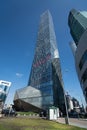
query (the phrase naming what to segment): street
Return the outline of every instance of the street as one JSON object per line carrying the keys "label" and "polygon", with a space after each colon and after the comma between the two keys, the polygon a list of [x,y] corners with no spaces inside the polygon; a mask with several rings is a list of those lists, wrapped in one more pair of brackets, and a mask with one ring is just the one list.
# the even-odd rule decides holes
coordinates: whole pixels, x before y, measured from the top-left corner
{"label": "street", "polygon": [[[69,125],[72,125],[84,128],[87,128],[87,119],[83,119],[79,118],[80,119],[76,118],[69,118]],[[57,122],[65,124],[65,118],[58,118]]]}

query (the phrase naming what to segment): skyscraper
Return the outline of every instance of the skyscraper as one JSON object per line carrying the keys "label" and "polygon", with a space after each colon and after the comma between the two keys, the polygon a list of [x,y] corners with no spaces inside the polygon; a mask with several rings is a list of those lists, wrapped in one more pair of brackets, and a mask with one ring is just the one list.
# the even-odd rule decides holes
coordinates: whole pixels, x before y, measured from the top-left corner
{"label": "skyscraper", "polygon": [[[54,106],[59,107],[59,109],[63,112],[65,111],[64,92],[63,87],[63,83],[62,78],[60,65],[59,54],[57,47],[56,37],[55,35],[54,28],[52,20],[52,17],[49,11],[45,11],[41,16],[39,28],[35,51],[34,58],[31,69],[30,78],[29,76],[28,86],[22,89],[18,90],[17,91],[15,95],[14,101],[16,108],[21,109],[22,107],[25,111],[26,108],[28,110],[32,108],[32,110],[36,111],[43,110],[47,110],[50,106]],[[20,102],[20,106],[19,104]]]}
{"label": "skyscraper", "polygon": [[87,27],[87,12],[85,11],[77,11],[74,9],[73,8],[70,12],[68,22],[70,28],[70,32],[74,40],[76,45],[80,44],[79,43],[79,41],[83,33],[86,31]]}
{"label": "skyscraper", "polygon": [[74,9],[72,9],[69,14],[68,21],[69,26],[70,28],[70,32],[73,38],[74,42],[71,43],[71,48],[72,48],[75,59],[75,63],[78,76],[81,86],[84,95],[87,103],[87,11],[78,11]]}

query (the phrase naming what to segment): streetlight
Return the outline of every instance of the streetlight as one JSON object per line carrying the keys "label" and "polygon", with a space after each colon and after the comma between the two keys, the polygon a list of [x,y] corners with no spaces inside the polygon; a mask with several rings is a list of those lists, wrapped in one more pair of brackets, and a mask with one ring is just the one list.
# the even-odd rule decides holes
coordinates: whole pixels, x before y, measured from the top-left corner
{"label": "streetlight", "polygon": [[66,112],[65,123],[68,124],[69,124],[69,120],[68,111],[67,105],[65,92],[64,88],[63,87],[64,94],[65,106]]}
{"label": "streetlight", "polygon": [[[66,113],[65,122],[67,124],[69,124],[69,120],[68,111],[66,98],[64,87],[63,87],[64,98],[65,104]],[[67,68],[65,72],[68,72]],[[64,82],[63,85],[64,86]]]}

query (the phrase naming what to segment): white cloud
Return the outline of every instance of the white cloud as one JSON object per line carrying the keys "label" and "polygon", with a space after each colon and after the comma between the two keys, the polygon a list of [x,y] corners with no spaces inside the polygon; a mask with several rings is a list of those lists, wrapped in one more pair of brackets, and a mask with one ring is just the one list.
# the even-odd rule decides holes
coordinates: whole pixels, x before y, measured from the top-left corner
{"label": "white cloud", "polygon": [[16,73],[16,76],[20,78],[24,75],[20,73]]}

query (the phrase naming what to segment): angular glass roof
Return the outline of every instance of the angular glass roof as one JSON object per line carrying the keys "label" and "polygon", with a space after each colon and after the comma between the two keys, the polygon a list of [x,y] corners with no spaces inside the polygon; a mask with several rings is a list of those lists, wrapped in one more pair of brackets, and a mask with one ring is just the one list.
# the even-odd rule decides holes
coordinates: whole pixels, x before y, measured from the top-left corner
{"label": "angular glass roof", "polygon": [[87,18],[87,11],[81,11],[80,13],[85,17]]}

